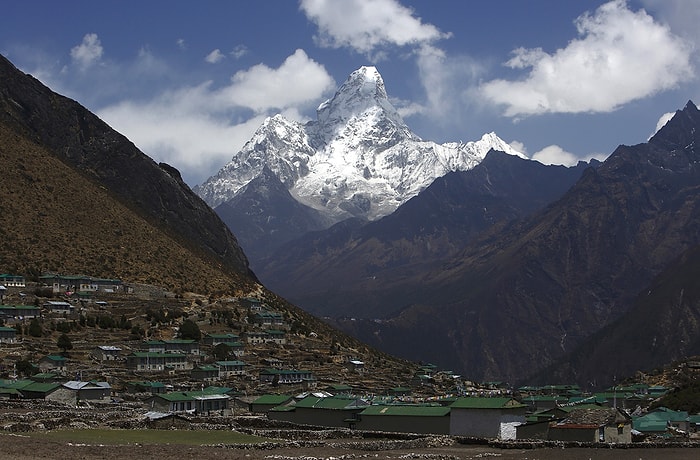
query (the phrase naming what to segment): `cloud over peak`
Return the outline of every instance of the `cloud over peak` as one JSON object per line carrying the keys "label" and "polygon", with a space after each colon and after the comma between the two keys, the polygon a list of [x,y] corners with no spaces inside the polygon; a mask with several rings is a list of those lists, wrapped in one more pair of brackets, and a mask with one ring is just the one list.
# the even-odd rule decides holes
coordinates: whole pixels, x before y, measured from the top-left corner
{"label": "cloud over peak", "polygon": [[401,5],[395,0],[302,0],[299,5],[305,16],[319,27],[319,33],[315,38],[320,46],[334,48],[349,48],[366,55],[380,54],[379,50],[387,46],[416,46],[449,37],[450,33],[444,33],[432,24],[424,24],[421,19],[414,16],[413,10]]}

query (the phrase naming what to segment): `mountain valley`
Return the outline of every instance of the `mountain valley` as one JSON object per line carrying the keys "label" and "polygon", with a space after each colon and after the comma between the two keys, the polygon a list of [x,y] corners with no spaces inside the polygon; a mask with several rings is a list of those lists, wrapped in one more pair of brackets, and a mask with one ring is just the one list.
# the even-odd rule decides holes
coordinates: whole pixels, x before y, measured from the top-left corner
{"label": "mountain valley", "polygon": [[[417,138],[391,105],[381,75],[369,66],[354,72],[332,98],[318,106],[317,119],[304,125],[277,116],[266,120],[250,142],[207,182],[191,190],[172,166],[156,163],[78,103],[55,93],[2,58],[0,65],[0,155],[5,166],[0,184],[3,246],[0,250],[0,271],[37,279],[43,273],[81,273],[156,286],[180,296],[190,292],[207,297],[260,295],[325,341],[361,351],[361,358],[431,363],[478,381],[503,380],[510,382],[564,380],[605,385],[620,376],[700,352],[694,278],[700,234],[698,155],[700,112],[691,101],[646,143],[618,147],[605,162],[580,163],[574,167],[548,166],[525,158],[491,132],[475,142],[438,144]],[[600,365],[609,356],[617,356],[614,364]]]}

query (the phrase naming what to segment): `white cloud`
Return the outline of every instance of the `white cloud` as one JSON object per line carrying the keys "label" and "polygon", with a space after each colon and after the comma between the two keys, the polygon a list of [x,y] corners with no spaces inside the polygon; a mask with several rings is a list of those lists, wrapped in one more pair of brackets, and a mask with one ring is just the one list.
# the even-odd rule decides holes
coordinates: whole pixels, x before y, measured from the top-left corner
{"label": "white cloud", "polygon": [[659,118],[655,130],[650,137],[650,138],[660,130],[675,114],[675,112],[669,112],[664,114]]}
{"label": "white cloud", "polygon": [[288,57],[279,68],[273,69],[263,64],[256,65],[247,70],[237,72],[232,78],[232,84],[222,92],[232,104],[247,107],[257,112],[263,111],[273,108],[282,109],[318,100],[322,93],[333,89],[335,85],[333,80],[322,65],[309,58],[303,50],[297,49],[295,53]]}
{"label": "white cloud", "polygon": [[212,64],[215,64],[221,61],[225,58],[225,55],[219,50],[221,49],[216,49],[212,51],[205,57],[205,61]]}
{"label": "white cloud", "polygon": [[229,161],[233,154],[244,145],[264,119],[264,115],[253,117],[239,123],[230,123],[226,118],[202,111],[202,104],[197,102],[198,94],[203,96],[207,94],[207,89],[202,87],[178,92],[184,99],[178,103],[171,97],[161,97],[148,103],[124,102],[101,110],[98,115],[120,132],[127,133],[129,138],[144,152],[155,160],[165,162],[179,169],[185,180],[191,185],[202,182],[214,171]]}
{"label": "white cloud", "polygon": [[559,145],[553,144],[542,149],[532,155],[530,158],[546,165],[555,165],[574,166],[580,161],[588,161],[592,159],[596,159],[602,161],[608,156],[606,155],[597,153],[593,153],[586,156],[578,156],[561,148]]}
{"label": "white cloud", "polygon": [[400,46],[415,46],[451,36],[432,25],[423,23],[420,18],[414,16],[414,11],[401,5],[395,0],[301,0],[300,7],[307,17],[319,27],[319,34],[315,38],[321,46],[335,48],[347,47],[364,54],[377,56],[378,49],[391,45]]}
{"label": "white cloud", "polygon": [[323,66],[310,59],[302,50],[297,50],[277,68],[259,65],[235,74],[228,85],[217,88],[210,82],[163,91],[145,101],[128,100],[99,109],[96,113],[118,131],[126,134],[143,151],[157,161],[164,161],[180,169],[185,181],[191,185],[203,182],[215,169],[224,165],[252,136],[266,116],[281,112],[287,117],[301,121],[304,110],[315,106],[335,84]]}
{"label": "white cloud", "polygon": [[510,147],[519,152],[527,156],[527,149],[524,143],[516,140],[514,140],[509,143]]}
{"label": "white cloud", "polygon": [[187,46],[186,43],[185,39],[181,38],[177,39],[176,43],[179,49],[184,50],[185,50]]}
{"label": "white cloud", "polygon": [[484,75],[485,66],[466,55],[458,56],[448,56],[439,48],[429,45],[425,45],[416,50],[418,73],[419,79],[424,90],[426,99],[423,110],[418,113],[428,116],[434,120],[439,120],[439,124],[444,127],[455,128],[464,125],[465,107],[469,107],[468,112],[472,113],[476,110],[475,103],[480,100],[473,94],[473,89]]}
{"label": "white cloud", "polygon": [[506,106],[505,115],[512,117],[546,113],[607,112],[615,110],[624,104],[674,87],[692,77],[691,56],[692,48],[688,43],[672,33],[668,27],[657,22],[644,9],[636,12],[629,9],[625,0],[614,0],[601,6],[593,13],[586,13],[575,20],[580,38],[572,40],[566,47],[549,54],[540,49],[516,49],[506,65],[515,69],[531,69],[524,79],[516,81],[499,79],[487,82],[481,86],[482,95],[490,102]]}
{"label": "white cloud", "polygon": [[81,44],[72,48],[70,54],[73,60],[81,69],[85,69],[89,67],[100,60],[103,54],[103,48],[97,34],[89,33],[84,36]]}
{"label": "white cloud", "polygon": [[577,164],[578,158],[573,154],[564,150],[564,149],[557,145],[550,145],[537,152],[534,153],[531,158],[544,164],[549,165],[553,164],[558,165],[565,165],[569,166]]}
{"label": "white cloud", "polygon": [[245,55],[249,52],[248,48],[244,45],[237,45],[229,54],[235,59],[239,59]]}

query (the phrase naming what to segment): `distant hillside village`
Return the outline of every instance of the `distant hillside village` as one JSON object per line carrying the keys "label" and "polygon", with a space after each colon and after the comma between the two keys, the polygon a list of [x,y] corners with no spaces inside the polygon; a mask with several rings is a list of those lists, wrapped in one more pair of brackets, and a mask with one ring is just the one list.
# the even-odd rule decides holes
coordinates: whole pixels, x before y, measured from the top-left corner
{"label": "distant hillside village", "polygon": [[[502,382],[474,382],[430,364],[398,364],[379,353],[368,354],[345,344],[338,338],[325,337],[285,311],[254,295],[239,298],[211,299],[200,296],[175,295],[151,286],[127,284],[115,279],[45,274],[28,283],[23,276],[2,274],[0,284],[0,399],[8,402],[27,401],[93,410],[128,406],[153,423],[187,424],[190,417],[258,417],[270,422],[358,430],[462,436],[506,440],[539,440],[618,443],[668,439],[688,441],[699,437],[700,415],[658,407],[654,403],[670,389],[647,384],[619,385],[597,393],[584,392],[575,384],[512,388]],[[689,360],[684,364],[689,372],[700,374],[700,362]]]}

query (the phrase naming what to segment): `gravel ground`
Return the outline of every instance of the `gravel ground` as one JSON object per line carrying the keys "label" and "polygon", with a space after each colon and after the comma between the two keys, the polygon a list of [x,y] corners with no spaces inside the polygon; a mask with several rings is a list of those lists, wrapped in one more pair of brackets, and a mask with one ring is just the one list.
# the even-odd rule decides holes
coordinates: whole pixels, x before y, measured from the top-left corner
{"label": "gravel ground", "polygon": [[457,445],[444,447],[402,448],[383,450],[364,449],[358,444],[344,447],[343,442],[333,442],[311,447],[286,447],[266,449],[249,448],[245,449],[220,446],[136,445],[115,446],[83,445],[33,439],[25,435],[0,434],[0,458],[19,460],[41,459],[82,460],[105,459],[160,459],[164,458],[189,459],[207,459],[296,460],[407,459],[448,460],[470,459],[539,460],[585,460],[589,459],[612,460],[649,460],[656,459],[695,460],[700,457],[700,450],[693,448],[639,448],[621,449],[575,448],[501,449],[482,446],[465,446]]}

